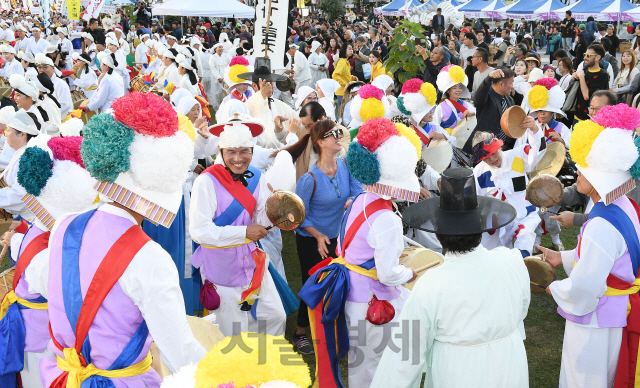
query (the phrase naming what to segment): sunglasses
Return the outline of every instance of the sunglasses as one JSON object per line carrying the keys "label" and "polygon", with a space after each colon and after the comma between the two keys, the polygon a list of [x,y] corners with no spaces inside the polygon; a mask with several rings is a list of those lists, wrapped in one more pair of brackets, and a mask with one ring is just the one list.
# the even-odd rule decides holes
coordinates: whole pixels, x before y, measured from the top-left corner
{"label": "sunglasses", "polygon": [[584,53],[583,56],[584,58],[593,57],[597,56],[599,54],[592,54]]}
{"label": "sunglasses", "polygon": [[342,129],[338,128],[325,133],[322,138],[324,139],[330,137],[330,136],[334,136],[335,139],[338,139],[342,137],[343,136],[343,132]]}

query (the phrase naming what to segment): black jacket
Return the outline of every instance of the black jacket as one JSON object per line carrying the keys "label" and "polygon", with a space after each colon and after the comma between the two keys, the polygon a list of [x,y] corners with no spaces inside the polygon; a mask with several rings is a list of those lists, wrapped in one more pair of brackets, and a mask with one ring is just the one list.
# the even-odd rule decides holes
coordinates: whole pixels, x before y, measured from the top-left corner
{"label": "black jacket", "polygon": [[433,16],[432,25],[433,29],[437,31],[437,27],[440,26],[444,29],[446,28],[445,24],[445,20],[443,15],[438,16],[437,14]]}
{"label": "black jacket", "polygon": [[[472,144],[474,135],[478,131],[482,131],[492,133],[498,138],[504,141],[503,149],[506,150],[512,149],[516,140],[509,137],[502,131],[500,124],[500,120],[502,116],[501,102],[503,97],[495,92],[492,87],[492,79],[488,76],[480,85],[474,95],[473,100],[474,106],[476,107],[477,125],[472,134],[464,146],[463,151],[470,153],[472,152]],[[514,99],[509,95],[505,96],[508,108],[514,105]]]}

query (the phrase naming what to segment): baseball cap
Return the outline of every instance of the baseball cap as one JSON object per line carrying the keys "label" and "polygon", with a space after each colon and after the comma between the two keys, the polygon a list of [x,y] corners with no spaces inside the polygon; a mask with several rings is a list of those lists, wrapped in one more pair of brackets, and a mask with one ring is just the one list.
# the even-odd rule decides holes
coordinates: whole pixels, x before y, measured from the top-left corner
{"label": "baseball cap", "polygon": [[585,24],[580,24],[579,27],[580,30],[585,30],[586,28]]}

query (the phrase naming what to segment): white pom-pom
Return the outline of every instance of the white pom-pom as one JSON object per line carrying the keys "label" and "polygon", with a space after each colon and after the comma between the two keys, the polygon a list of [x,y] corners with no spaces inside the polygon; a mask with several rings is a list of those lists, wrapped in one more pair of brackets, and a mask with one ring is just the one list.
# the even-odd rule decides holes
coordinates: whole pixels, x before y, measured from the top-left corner
{"label": "white pom-pom", "polygon": [[35,83],[38,73],[33,67],[29,67],[25,72],[25,77],[26,81],[33,82]]}
{"label": "white pom-pom", "polygon": [[84,126],[84,124],[82,120],[78,118],[73,117],[60,125],[60,132],[62,137],[81,136],[81,132]]}
{"label": "white pom-pom", "polygon": [[401,136],[393,136],[379,146],[375,153],[379,161],[381,177],[390,180],[403,180],[408,178],[414,173],[418,158],[415,147],[405,138]]}
{"label": "white pom-pom", "polygon": [[53,160],[53,156],[52,152],[47,143],[51,138],[51,136],[47,134],[40,134],[35,137],[30,139],[27,144],[28,148],[36,146],[48,152],[51,158]]}
{"label": "white pom-pom", "polygon": [[403,104],[406,110],[410,111],[412,113],[416,113],[421,111],[425,109],[428,105],[426,98],[420,93],[408,93],[403,95]]}
{"label": "white pom-pom", "polygon": [[605,128],[598,136],[593,143],[591,150],[587,156],[586,161],[588,166],[603,172],[619,172],[629,170],[637,160],[639,156],[638,151],[632,140],[630,131],[616,128]]}
{"label": "white pom-pom", "polygon": [[194,388],[196,385],[196,381],[195,374],[197,369],[197,365],[192,364],[183,367],[176,373],[170,376],[165,377],[160,387],[163,388]]}
{"label": "white pom-pom", "polygon": [[38,199],[52,216],[57,219],[64,213],[73,212],[81,212],[91,207],[97,197],[97,193],[94,189],[96,182],[87,171],[74,162],[66,160],[55,161],[52,171],[53,175],[48,180]]}
{"label": "white pom-pom", "polygon": [[158,138],[151,136],[136,133],[135,138],[129,147],[131,167],[129,171],[136,182],[142,189],[168,193],[175,192],[186,180],[194,153],[193,143],[186,133],[178,131],[174,136]]}
{"label": "white pom-pom", "polygon": [[296,182],[296,170],[290,153],[286,151],[281,151],[276,156],[273,163],[265,173],[265,178],[267,183],[271,184],[274,190],[281,190],[295,192]]}
{"label": "white pom-pom", "polygon": [[357,96],[351,100],[350,108],[350,112],[352,117],[352,119],[360,120],[361,121],[360,111],[362,104],[363,100],[359,95]]}
{"label": "white pom-pom", "polygon": [[444,92],[446,87],[451,87],[453,82],[453,81],[448,71],[441,71],[438,75],[437,77],[436,84],[439,90],[443,92]]}
{"label": "white pom-pom", "polygon": [[21,75],[17,74],[10,75],[9,82],[12,88],[17,89],[18,89],[22,87],[26,81],[25,77]]}
{"label": "white pom-pom", "polygon": [[72,55],[72,59],[77,61],[80,57],[80,53],[76,52],[73,52]]}
{"label": "white pom-pom", "polygon": [[564,103],[565,99],[565,93],[559,85],[556,85],[549,90],[549,99],[547,103],[547,107],[553,107],[559,109],[561,109]]}

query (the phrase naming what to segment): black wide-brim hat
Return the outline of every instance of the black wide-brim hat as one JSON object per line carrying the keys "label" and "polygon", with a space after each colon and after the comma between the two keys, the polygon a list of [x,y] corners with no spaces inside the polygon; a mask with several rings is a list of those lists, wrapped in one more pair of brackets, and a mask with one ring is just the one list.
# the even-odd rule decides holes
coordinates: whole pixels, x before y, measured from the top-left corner
{"label": "black wide-brim hat", "polygon": [[428,232],[445,235],[468,235],[491,231],[502,227],[515,220],[516,210],[512,205],[498,199],[484,196],[478,197],[476,193],[476,185],[472,170],[467,168],[452,168],[443,172],[441,180],[441,196],[437,198],[432,198],[421,201],[408,207],[403,214],[403,219],[410,227]]}
{"label": "black wide-brim hat", "polygon": [[258,83],[260,79],[269,82],[285,81],[288,77],[286,76],[272,73],[271,70],[270,59],[262,57],[256,57],[254,65],[254,72],[241,73],[237,77],[241,79],[250,80],[253,82]]}

